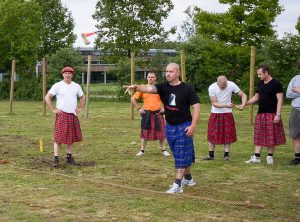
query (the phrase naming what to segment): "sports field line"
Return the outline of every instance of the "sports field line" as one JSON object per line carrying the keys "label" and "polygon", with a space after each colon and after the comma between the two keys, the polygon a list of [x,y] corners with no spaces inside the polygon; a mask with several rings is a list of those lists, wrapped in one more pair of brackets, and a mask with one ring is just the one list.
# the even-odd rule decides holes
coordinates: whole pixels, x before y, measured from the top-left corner
{"label": "sports field line", "polygon": [[[43,173],[46,174],[53,176],[57,176],[74,179],[84,181],[88,181],[88,182],[100,184],[105,186],[109,186],[118,187],[123,189],[132,190],[148,193],[151,193],[160,195],[169,196],[173,194],[168,194],[164,192],[140,188],[117,184],[100,181],[94,178],[86,178],[68,175],[60,173],[54,172],[50,172],[20,167],[10,164],[10,167],[16,170],[19,170],[31,172],[39,174]],[[179,194],[177,195],[183,198],[199,200],[203,201],[216,203],[224,205],[240,206],[241,207],[260,209],[265,208],[265,204],[250,203],[250,201],[230,201],[211,198],[206,197],[189,195],[185,194]]]}

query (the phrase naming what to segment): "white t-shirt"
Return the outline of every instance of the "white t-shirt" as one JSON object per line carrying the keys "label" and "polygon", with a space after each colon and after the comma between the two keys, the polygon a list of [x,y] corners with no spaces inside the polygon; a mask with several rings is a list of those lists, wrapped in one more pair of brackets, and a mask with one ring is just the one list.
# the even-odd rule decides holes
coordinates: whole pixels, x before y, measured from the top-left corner
{"label": "white t-shirt", "polygon": [[56,107],[57,109],[61,109],[63,112],[76,114],[75,109],[76,111],[77,103],[77,97],[82,97],[84,94],[80,85],[72,81],[70,84],[65,83],[64,81],[60,81],[60,82],[54,84],[49,91],[49,92],[52,96],[56,96]]}
{"label": "white t-shirt", "polygon": [[[241,90],[240,89],[234,82],[228,81],[227,82],[227,87],[223,90],[220,89],[216,82],[210,85],[208,89],[209,93],[209,96],[212,97],[212,96],[216,97],[217,102],[223,104],[227,104],[231,103],[232,92],[237,93]],[[232,109],[230,108],[220,108],[214,107],[212,104],[211,112],[214,113],[228,113],[232,112]]]}

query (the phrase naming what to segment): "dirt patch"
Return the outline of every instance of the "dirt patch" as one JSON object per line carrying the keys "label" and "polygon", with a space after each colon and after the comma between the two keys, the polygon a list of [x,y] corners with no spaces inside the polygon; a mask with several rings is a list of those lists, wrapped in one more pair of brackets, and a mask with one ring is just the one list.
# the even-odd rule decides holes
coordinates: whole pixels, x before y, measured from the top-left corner
{"label": "dirt patch", "polygon": [[[29,158],[28,159],[28,164],[30,168],[38,169],[45,168],[55,168],[51,165],[53,165],[53,158],[51,157],[31,157]],[[76,161],[76,164],[74,165],[68,164],[63,157],[60,160],[60,164],[59,168],[79,167],[88,167],[95,166],[96,164],[95,162],[91,161]]]}

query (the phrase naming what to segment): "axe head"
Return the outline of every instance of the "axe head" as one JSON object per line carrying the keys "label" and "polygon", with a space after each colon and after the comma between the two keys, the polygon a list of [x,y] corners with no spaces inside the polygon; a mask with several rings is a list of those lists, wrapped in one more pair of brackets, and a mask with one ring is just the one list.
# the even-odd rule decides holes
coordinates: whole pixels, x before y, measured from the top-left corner
{"label": "axe head", "polygon": [[85,45],[89,45],[90,43],[91,42],[87,39],[87,35],[84,33],[81,34],[81,35],[84,41]]}

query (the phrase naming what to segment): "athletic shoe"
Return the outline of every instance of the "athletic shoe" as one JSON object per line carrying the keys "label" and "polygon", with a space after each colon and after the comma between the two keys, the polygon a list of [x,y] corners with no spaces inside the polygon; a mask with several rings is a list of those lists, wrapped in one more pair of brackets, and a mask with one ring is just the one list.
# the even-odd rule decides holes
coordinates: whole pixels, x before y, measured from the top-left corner
{"label": "athletic shoe", "polygon": [[299,165],[300,163],[300,158],[296,158],[292,160],[289,162],[289,165]]}
{"label": "athletic shoe", "polygon": [[266,158],[267,164],[273,164],[274,160],[273,162],[273,157],[271,156],[267,156]]}
{"label": "athletic shoe", "polygon": [[168,157],[166,156],[170,156],[170,153],[168,151],[164,150],[163,152],[162,150],[162,155]]}
{"label": "athletic shoe", "polygon": [[209,160],[207,161],[211,160],[214,160],[214,157],[209,155],[207,155],[202,159],[205,160]]}
{"label": "athletic shoe", "polygon": [[182,187],[179,187],[179,185],[175,183],[173,183],[173,184],[170,188],[170,189],[166,191],[166,193],[171,194],[179,193],[183,193],[183,191]]}
{"label": "athletic shoe", "polygon": [[250,160],[244,162],[247,163],[260,163],[261,162],[260,159],[261,158],[259,158],[254,155],[255,156],[251,156]]}
{"label": "athletic shoe", "polygon": [[181,184],[182,187],[187,186],[195,186],[196,185],[196,181],[192,178],[191,180],[188,180],[184,178],[182,180],[182,186]]}
{"label": "athletic shoe", "polygon": [[143,154],[145,153],[140,150],[136,155],[136,156],[140,156],[145,155]]}
{"label": "athletic shoe", "polygon": [[59,160],[58,159],[54,159],[53,163],[53,167],[59,167]]}
{"label": "athletic shoe", "polygon": [[224,161],[230,161],[230,157],[229,156],[225,156],[224,159]]}

